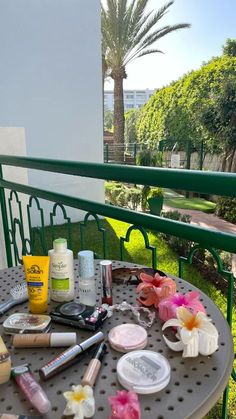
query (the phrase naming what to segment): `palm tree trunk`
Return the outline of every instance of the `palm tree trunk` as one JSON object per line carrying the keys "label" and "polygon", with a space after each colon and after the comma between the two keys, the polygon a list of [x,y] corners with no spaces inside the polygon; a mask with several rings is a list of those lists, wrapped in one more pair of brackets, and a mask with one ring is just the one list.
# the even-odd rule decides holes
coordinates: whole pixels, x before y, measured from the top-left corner
{"label": "palm tree trunk", "polygon": [[120,67],[122,68],[117,68],[112,70],[111,76],[114,81],[114,138],[115,154],[115,158],[116,162],[124,162],[124,109],[123,86],[123,79],[126,78],[126,75],[124,67]]}

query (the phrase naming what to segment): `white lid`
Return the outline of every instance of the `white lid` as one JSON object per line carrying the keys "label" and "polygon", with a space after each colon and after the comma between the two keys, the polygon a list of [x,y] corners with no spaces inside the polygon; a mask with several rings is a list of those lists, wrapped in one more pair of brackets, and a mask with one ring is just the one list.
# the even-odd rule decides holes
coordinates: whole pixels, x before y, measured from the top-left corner
{"label": "white lid", "polygon": [[122,356],[117,364],[117,374],[120,384],[125,388],[133,391],[139,394],[151,394],[160,391],[168,385],[170,378],[170,373],[171,369],[168,360],[163,356],[156,352],[147,350],[139,350],[137,351],[133,351]]}
{"label": "white lid", "polygon": [[94,255],[93,251],[87,250],[82,251],[78,252],[79,266],[79,276],[83,278],[89,278],[94,276]]}
{"label": "white lid", "polygon": [[147,331],[143,327],[136,324],[129,323],[125,323],[117,326],[111,329],[108,335],[108,340],[111,346],[116,350],[120,352],[126,352],[131,351],[135,349],[143,349],[147,344]]}
{"label": "white lid", "polygon": [[53,347],[57,347],[70,346],[75,345],[77,340],[77,336],[75,332],[70,332],[72,333],[51,333],[50,339],[51,341],[51,346]]}
{"label": "white lid", "polygon": [[65,252],[67,249],[67,240],[64,238],[58,238],[53,241],[53,249],[57,252]]}

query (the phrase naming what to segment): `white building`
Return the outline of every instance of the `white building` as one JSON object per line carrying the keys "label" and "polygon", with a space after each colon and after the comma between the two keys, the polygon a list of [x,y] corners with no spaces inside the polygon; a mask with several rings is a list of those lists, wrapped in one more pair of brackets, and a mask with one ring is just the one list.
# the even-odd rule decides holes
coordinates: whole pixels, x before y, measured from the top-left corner
{"label": "white building", "polygon": [[[10,1],[1,1],[0,26],[1,41],[0,48],[1,61],[0,70],[0,127],[13,128],[19,127],[21,133],[23,127],[25,134],[25,144],[26,156],[35,157],[103,163],[102,86],[100,0],[60,0],[56,1],[40,0],[12,0]],[[87,199],[91,197],[98,202],[104,201],[103,182],[51,173],[29,170],[29,185]],[[74,219],[78,218],[78,211],[71,209]],[[7,142],[2,133],[0,140],[3,144]],[[17,134],[16,141],[21,137]]]}
{"label": "white building", "polygon": [[[147,89],[145,90],[124,90],[124,107],[125,111],[132,109],[139,108],[143,106],[149,99],[155,91],[156,90],[151,90]],[[104,106],[105,110],[113,110],[114,108],[114,94],[112,90],[105,90],[104,95]]]}
{"label": "white building", "polygon": [[[1,37],[0,50],[1,59],[0,70],[0,154],[23,155],[44,158],[83,161],[103,163],[102,77],[101,48],[101,29],[100,0],[49,0],[0,0],[1,7],[0,20],[0,33]],[[39,171],[3,167],[5,177],[10,180],[49,190],[96,201],[104,203],[104,190],[103,181]],[[4,240],[2,234],[2,220],[0,214],[0,267],[6,266],[5,253],[2,247]],[[49,223],[49,214],[52,210],[52,203],[41,200],[41,203],[45,210],[45,221]],[[85,215],[74,209],[67,212],[75,222]],[[34,207],[33,221],[34,225],[40,225],[39,211]],[[65,222],[60,210],[56,218],[56,223]],[[24,196],[23,211],[25,211],[29,196]]]}

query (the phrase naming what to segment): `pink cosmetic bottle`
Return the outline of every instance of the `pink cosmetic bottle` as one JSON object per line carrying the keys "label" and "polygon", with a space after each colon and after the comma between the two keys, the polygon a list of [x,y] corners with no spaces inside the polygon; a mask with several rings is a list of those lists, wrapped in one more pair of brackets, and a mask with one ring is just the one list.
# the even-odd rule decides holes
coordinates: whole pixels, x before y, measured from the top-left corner
{"label": "pink cosmetic bottle", "polygon": [[39,412],[43,414],[48,412],[51,408],[51,404],[42,388],[34,378],[27,364],[24,365],[13,367],[11,371],[11,375],[15,380],[17,384],[25,395],[25,396],[29,401]]}

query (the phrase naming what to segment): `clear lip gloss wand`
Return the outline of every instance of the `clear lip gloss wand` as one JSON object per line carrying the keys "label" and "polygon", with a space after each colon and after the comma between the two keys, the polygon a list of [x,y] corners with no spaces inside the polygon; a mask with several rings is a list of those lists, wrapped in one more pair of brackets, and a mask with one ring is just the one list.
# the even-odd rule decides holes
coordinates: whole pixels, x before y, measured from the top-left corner
{"label": "clear lip gloss wand", "polygon": [[34,378],[27,364],[24,365],[13,367],[11,371],[11,374],[22,391],[31,404],[42,414],[47,413],[51,408],[51,404],[42,388],[39,384]]}

